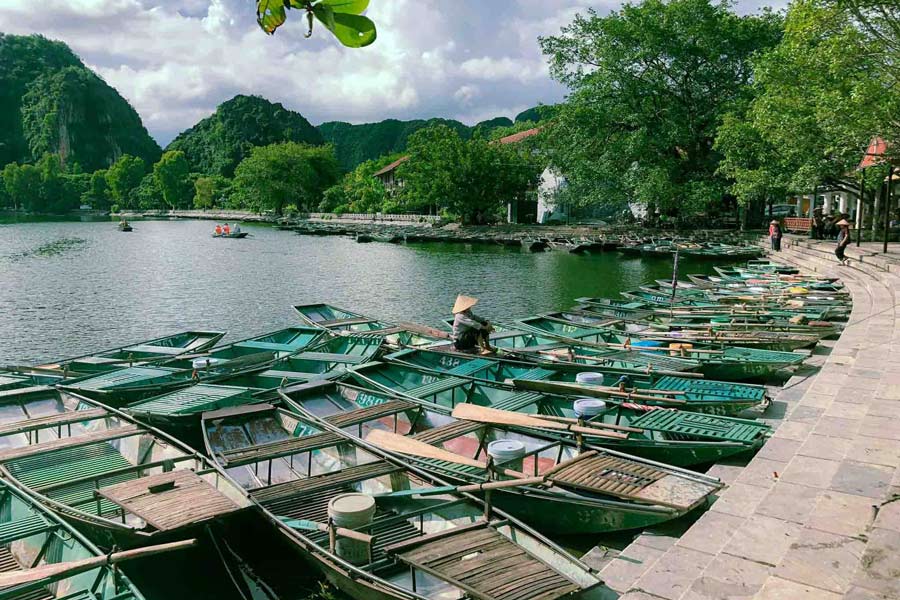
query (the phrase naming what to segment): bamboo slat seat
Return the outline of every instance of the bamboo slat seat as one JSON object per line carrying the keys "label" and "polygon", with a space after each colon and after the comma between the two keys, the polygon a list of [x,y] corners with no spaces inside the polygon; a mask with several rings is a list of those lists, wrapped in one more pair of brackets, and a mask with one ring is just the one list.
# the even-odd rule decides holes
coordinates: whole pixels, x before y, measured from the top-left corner
{"label": "bamboo slat seat", "polygon": [[416,440],[430,444],[434,444],[446,441],[481,429],[484,425],[480,423],[470,421],[460,420],[455,422],[423,431],[413,436]]}
{"label": "bamboo slat seat", "polygon": [[105,410],[100,408],[88,410],[67,412],[0,424],[0,435],[7,435],[26,432],[44,428],[72,424],[102,418],[110,414]]}
{"label": "bamboo slat seat", "polygon": [[416,568],[449,582],[465,591],[469,596],[482,600],[551,600],[576,592],[580,587],[499,533],[487,524],[476,528],[460,528],[459,532],[440,536],[397,553],[398,558]]}
{"label": "bamboo slat seat", "polygon": [[452,389],[464,384],[468,383],[469,380],[456,377],[446,377],[432,383],[425,384],[406,390],[405,393],[416,398],[426,398]]}
{"label": "bamboo slat seat", "polygon": [[57,525],[50,522],[39,514],[35,513],[27,517],[11,521],[0,523],[0,546],[4,546],[17,540],[26,538],[55,528]]}
{"label": "bamboo slat seat", "polygon": [[221,455],[228,467],[233,467],[264,460],[268,460],[325,447],[336,445],[342,441],[341,437],[333,433],[320,433],[302,437],[293,437],[252,446],[239,448],[222,452]]}
{"label": "bamboo slat seat", "polygon": [[506,397],[491,404],[491,407],[499,410],[503,410],[515,412],[520,410],[525,407],[540,401],[543,397],[543,393],[523,391]]}
{"label": "bamboo slat seat", "polygon": [[418,407],[415,403],[404,400],[390,400],[381,404],[358,409],[345,413],[340,413],[326,417],[325,420],[334,425],[342,428],[353,424],[360,423],[376,419],[403,411],[414,409]]}
{"label": "bamboo slat seat", "polygon": [[0,462],[6,462],[62,449],[85,446],[99,442],[117,439],[141,433],[137,426],[131,424],[120,427],[91,433],[83,435],[67,437],[50,441],[14,448],[0,450]]}
{"label": "bamboo slat seat", "polygon": [[495,363],[492,361],[484,359],[473,359],[475,360],[468,361],[447,371],[447,374],[457,376],[470,376],[477,372],[489,367]]}
{"label": "bamboo slat seat", "polygon": [[380,460],[374,462],[347,468],[334,472],[282,483],[251,491],[251,496],[258,501],[266,505],[279,499],[309,494],[325,489],[343,486],[356,482],[388,474],[403,469],[385,461]]}
{"label": "bamboo slat seat", "polygon": [[[23,568],[16,560],[8,548],[0,547],[0,573],[23,570]],[[54,600],[55,596],[48,592],[47,588],[41,587],[31,591],[16,595],[14,600]],[[81,600],[89,597],[93,595],[89,591],[81,592],[66,597],[66,600]]]}

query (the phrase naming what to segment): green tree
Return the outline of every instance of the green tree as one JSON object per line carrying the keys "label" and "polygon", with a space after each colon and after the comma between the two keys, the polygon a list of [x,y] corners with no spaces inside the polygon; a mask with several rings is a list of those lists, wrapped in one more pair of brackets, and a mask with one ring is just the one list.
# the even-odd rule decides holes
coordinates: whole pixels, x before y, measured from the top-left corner
{"label": "green tree", "polygon": [[5,187],[14,209],[33,211],[40,210],[41,180],[41,173],[35,166],[26,164],[22,165],[11,163],[4,167],[2,174]]}
{"label": "green tree", "polygon": [[49,153],[45,153],[36,166],[40,174],[41,184],[41,190],[39,196],[39,204],[33,205],[32,210],[40,212],[63,212],[71,208],[66,206],[63,196],[63,168],[59,155]]}
{"label": "green tree", "polygon": [[167,151],[154,166],[153,173],[162,195],[164,202],[171,208],[188,208],[193,197],[193,186],[190,180],[190,172],[188,163],[182,151]]}
{"label": "green tree", "polygon": [[349,212],[382,212],[387,195],[383,183],[377,178],[373,174],[396,160],[401,155],[391,154],[378,159],[366,161],[357,166],[354,170],[344,175],[339,183],[325,191],[323,203],[319,208],[325,212],[334,210],[338,206],[345,205]]}
{"label": "green tree", "polygon": [[193,201],[193,206],[197,209],[205,209],[220,206],[220,201],[227,198],[231,190],[231,181],[225,177],[219,176],[199,176],[194,183],[195,193]]}
{"label": "green tree", "polygon": [[244,207],[255,210],[272,210],[279,215],[287,204],[293,204],[304,211],[311,211],[318,207],[325,189],[333,185],[338,180],[339,170],[332,146],[313,147],[291,142],[287,142],[253,148],[249,156],[240,163],[235,171],[232,198]]}
{"label": "green tree", "polygon": [[[90,175],[89,183],[81,198],[82,203],[87,204],[98,210],[104,210],[110,207],[110,194],[106,170],[98,170]],[[124,203],[121,207],[125,207]]]}
{"label": "green tree", "polygon": [[728,182],[717,170],[719,157],[712,147],[721,117],[749,100],[751,73],[750,57],[776,44],[781,34],[781,19],[767,11],[759,15],[739,16],[730,11],[727,4],[700,0],[645,0],[602,16],[591,10],[579,16],[558,35],[539,39],[544,53],[549,57],[552,76],[572,89],[568,101],[556,107],[553,120],[547,124],[546,146],[553,164],[562,171],[583,203],[638,202],[674,215],[684,210],[699,209],[722,201]]}
{"label": "green tree", "polygon": [[83,199],[90,188],[92,174],[80,173],[67,173],[62,176],[63,181],[62,190],[62,201],[66,211],[76,209],[83,203]]}
{"label": "green tree", "polygon": [[[140,183],[146,172],[146,163],[140,158],[125,154],[120,157],[115,163],[110,166],[106,172],[106,177],[110,195],[113,201],[121,206],[128,206],[132,204],[130,196]],[[99,208],[106,208],[109,206],[102,206]]]}
{"label": "green tree", "polygon": [[399,205],[405,210],[429,210],[444,211],[466,223],[480,223],[498,217],[506,203],[515,199],[535,185],[542,168],[542,159],[527,149],[480,139],[464,140],[454,131],[444,126],[436,126],[416,132],[409,140],[408,152],[410,158],[399,167],[397,175],[403,182]]}
{"label": "green tree", "polygon": [[128,208],[138,208],[142,210],[161,210],[166,208],[162,190],[158,183],[157,179],[153,173],[145,175],[138,187],[134,191],[132,195],[133,204]]}

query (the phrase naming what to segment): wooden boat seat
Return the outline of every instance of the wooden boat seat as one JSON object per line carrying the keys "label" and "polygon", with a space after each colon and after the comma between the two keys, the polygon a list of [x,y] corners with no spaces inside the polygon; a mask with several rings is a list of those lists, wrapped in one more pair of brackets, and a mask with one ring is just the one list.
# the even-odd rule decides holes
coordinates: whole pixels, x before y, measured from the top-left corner
{"label": "wooden boat seat", "polygon": [[704,414],[678,411],[651,410],[632,422],[631,426],[654,431],[658,431],[696,438],[705,438],[731,442],[746,443],[753,442],[766,435],[771,430],[770,426],[760,422]]}
{"label": "wooden boat seat", "polygon": [[408,410],[412,410],[420,407],[420,405],[404,400],[392,400],[372,406],[358,409],[344,413],[339,413],[325,417],[325,420],[334,425],[343,428],[355,424],[361,423]]}
{"label": "wooden boat seat", "polygon": [[543,474],[556,485],[673,508],[682,511],[690,510],[701,502],[712,492],[719,488],[718,484],[711,483],[674,475],[650,465],[594,451],[588,451],[571,460],[562,462]]}
{"label": "wooden boat seat", "polygon": [[485,359],[475,359],[463,363],[456,367],[445,372],[449,375],[460,376],[470,376],[475,373],[493,365],[495,362]]}
{"label": "wooden boat seat", "polygon": [[263,351],[278,352],[286,352],[291,353],[302,347],[296,344],[289,344],[255,341],[246,341],[234,344],[236,347],[249,348]]}
{"label": "wooden boat seat", "polygon": [[136,384],[149,384],[153,380],[170,376],[177,371],[172,369],[147,367],[131,367],[98,375],[63,386],[78,390],[106,391],[118,387]]}
{"label": "wooden boat seat", "polygon": [[185,348],[165,346],[160,346],[141,344],[132,347],[124,348],[122,352],[167,355],[174,356],[186,352]]}
{"label": "wooden boat seat", "polygon": [[130,405],[127,410],[134,413],[145,414],[170,415],[183,415],[216,410],[239,404],[245,404],[251,402],[251,395],[249,390],[245,388],[198,384]]}
{"label": "wooden boat seat", "polygon": [[95,356],[88,356],[80,358],[71,361],[70,365],[95,365],[118,364],[123,364],[123,359]]}
{"label": "wooden boat seat", "polygon": [[554,371],[538,367],[530,370],[517,376],[516,379],[533,380],[542,380],[554,375]]}
{"label": "wooden boat seat", "polygon": [[135,425],[129,424],[118,428],[100,431],[82,435],[63,438],[16,448],[9,448],[0,450],[0,462],[6,462],[66,448],[72,448],[85,446],[99,442],[108,441],[142,433]]}
{"label": "wooden boat seat", "polygon": [[303,496],[322,490],[346,486],[355,482],[373,478],[403,470],[399,467],[382,460],[378,460],[367,464],[349,467],[334,472],[282,483],[251,491],[251,496],[256,500],[265,505],[278,500],[292,497]]}
{"label": "wooden boat seat", "polygon": [[283,457],[339,444],[343,439],[335,433],[326,432],[302,437],[294,437],[226,451],[219,454],[227,467],[234,467],[246,464]]}
{"label": "wooden boat seat", "polygon": [[497,401],[491,404],[491,408],[515,412],[520,410],[525,407],[541,401],[545,396],[538,392],[523,391],[511,395],[503,399]]}
{"label": "wooden boat seat", "polygon": [[316,377],[321,376],[323,373],[309,373],[297,371],[277,370],[266,370],[259,374],[260,376],[285,379],[294,380],[305,380]]}
{"label": "wooden boat seat", "polygon": [[459,420],[458,421],[424,431],[412,436],[416,440],[430,444],[435,444],[449,440],[478,430],[484,427],[484,424],[470,421]]}
{"label": "wooden boat seat", "polygon": [[[156,474],[109,486],[101,487],[96,493],[136,515],[160,531],[170,531],[238,511],[242,508],[219,491],[211,484],[191,470],[178,470]],[[151,491],[151,487],[167,484],[173,483],[174,487],[155,492]]]}
{"label": "wooden boat seat", "polygon": [[456,377],[446,377],[432,383],[421,385],[405,391],[406,394],[418,398],[426,398],[452,389],[470,382],[469,380]]}
{"label": "wooden boat seat", "polygon": [[764,386],[698,379],[665,376],[654,382],[654,388],[664,390],[683,391],[691,395],[709,395],[746,400],[753,400],[764,401],[766,394],[766,390]]}
{"label": "wooden boat seat", "polygon": [[423,536],[389,548],[400,560],[415,568],[449,582],[465,591],[468,596],[482,600],[553,600],[579,591],[580,587],[502,535],[486,523],[481,523],[478,528],[460,527],[443,535]]}
{"label": "wooden boat seat", "polygon": [[55,529],[58,525],[51,523],[37,512],[27,517],[11,521],[0,523],[0,546],[4,546],[15,541],[22,539],[41,533]]}
{"label": "wooden boat seat", "polygon": [[317,325],[327,328],[339,328],[345,326],[347,326],[370,323],[376,321],[374,319],[363,317],[354,317],[349,318],[326,320],[318,321]]}
{"label": "wooden boat seat", "polygon": [[315,352],[303,352],[293,357],[302,360],[312,360],[324,362],[331,362],[351,364],[358,364],[368,360],[365,356],[339,353]]}
{"label": "wooden boat seat", "polygon": [[[0,572],[4,573],[23,570],[23,566],[19,564],[11,552],[8,548],[2,547],[0,550]],[[45,587],[40,587],[29,592],[14,595],[15,600],[55,600],[56,596],[48,591]],[[96,598],[95,594],[89,590],[86,590],[65,596],[67,600],[86,600]],[[124,594],[122,598],[134,598],[129,594]]]}
{"label": "wooden boat seat", "polygon": [[88,410],[67,412],[0,424],[0,436],[22,433],[50,427],[66,425],[88,421],[106,417],[110,414],[106,410],[97,408]]}

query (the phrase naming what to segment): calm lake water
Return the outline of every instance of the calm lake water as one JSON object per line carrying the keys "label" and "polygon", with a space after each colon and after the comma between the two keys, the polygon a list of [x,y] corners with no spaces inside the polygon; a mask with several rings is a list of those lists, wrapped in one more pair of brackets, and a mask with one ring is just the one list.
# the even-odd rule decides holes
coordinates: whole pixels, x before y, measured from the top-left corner
{"label": "calm lake water", "polygon": [[[134,232],[122,233],[110,222],[45,222],[0,224],[0,364],[26,364],[59,359],[194,328],[228,330],[228,339],[236,339],[299,323],[290,306],[303,303],[326,302],[380,318],[436,324],[447,315],[458,292],[481,297],[478,313],[499,321],[570,307],[574,298],[587,295],[614,295],[648,281],[671,276],[671,261],[626,258],[615,251],[583,257],[561,252],[533,253],[491,245],[359,243],[344,237],[308,237],[264,226],[243,226],[252,236],[242,240],[211,238],[213,223],[202,221],[137,221]],[[681,261],[681,272],[711,272],[712,264]]]}

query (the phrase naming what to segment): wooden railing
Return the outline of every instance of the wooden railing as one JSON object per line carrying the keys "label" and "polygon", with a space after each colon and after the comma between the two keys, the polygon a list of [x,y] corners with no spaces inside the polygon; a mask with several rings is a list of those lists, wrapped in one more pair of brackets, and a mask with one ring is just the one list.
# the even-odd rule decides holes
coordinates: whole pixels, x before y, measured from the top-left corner
{"label": "wooden railing", "polygon": [[793,217],[788,217],[784,219],[784,229],[790,231],[795,231],[808,232],[811,227],[813,219],[809,218]]}

